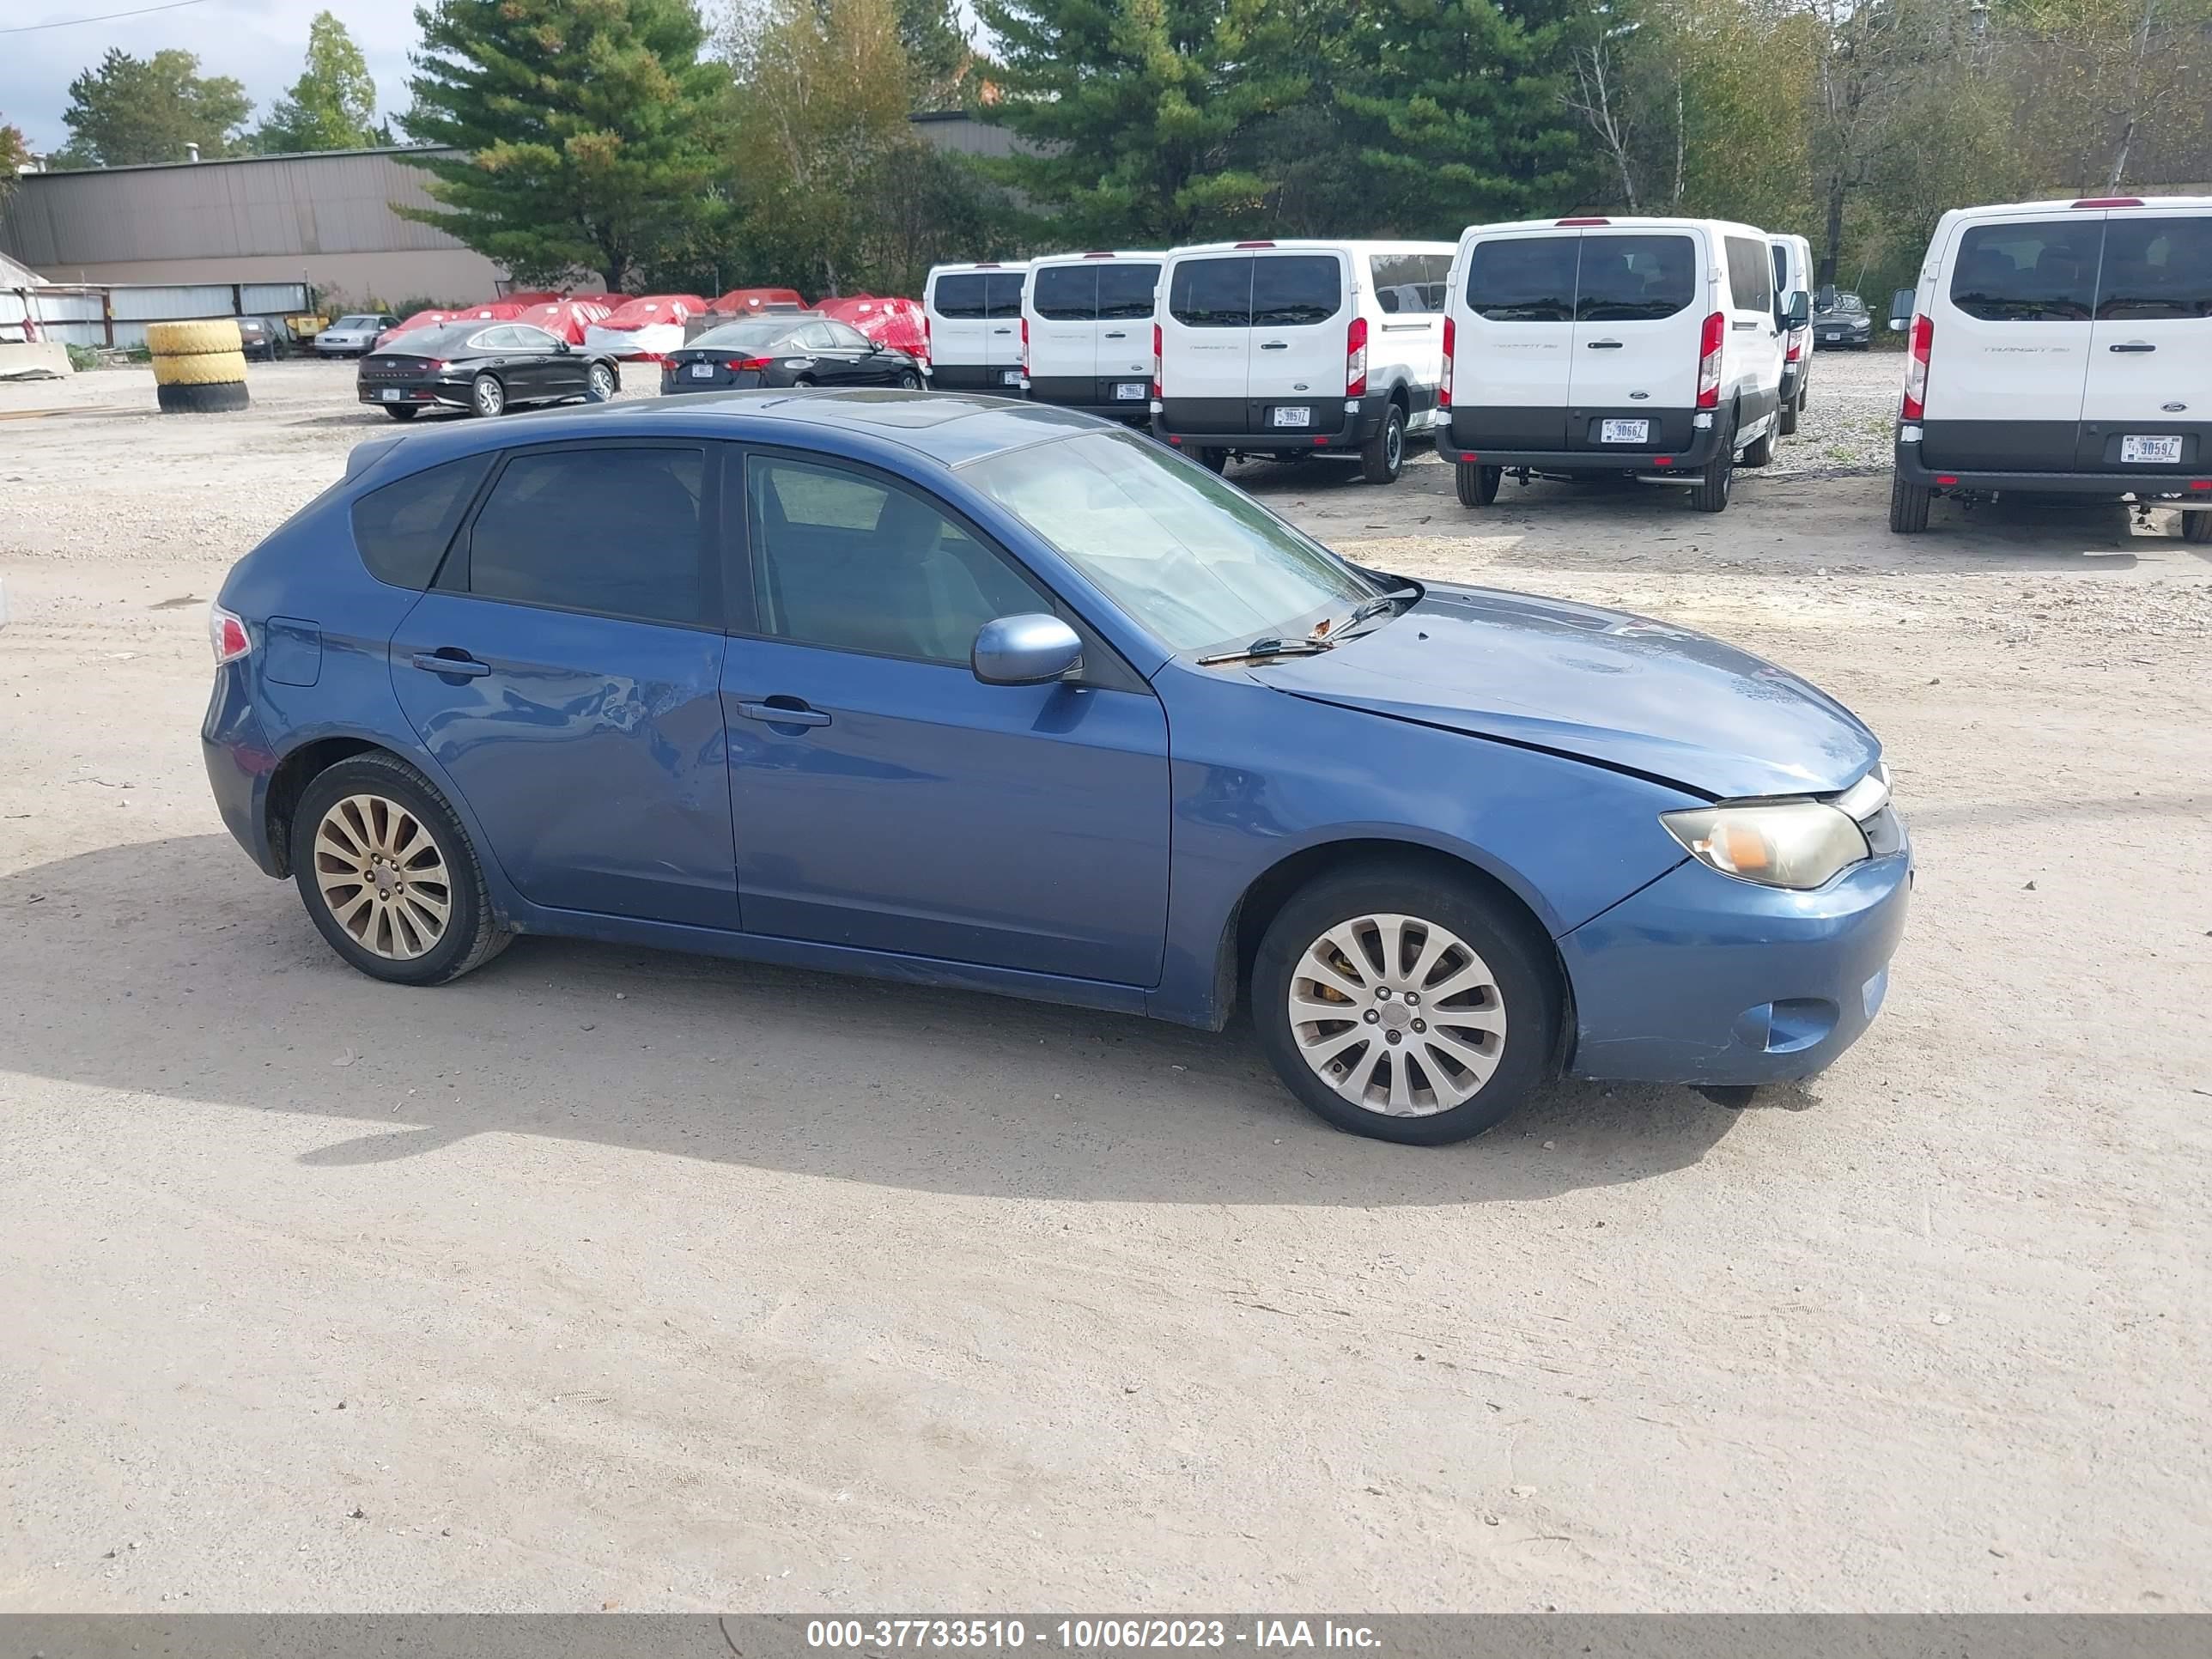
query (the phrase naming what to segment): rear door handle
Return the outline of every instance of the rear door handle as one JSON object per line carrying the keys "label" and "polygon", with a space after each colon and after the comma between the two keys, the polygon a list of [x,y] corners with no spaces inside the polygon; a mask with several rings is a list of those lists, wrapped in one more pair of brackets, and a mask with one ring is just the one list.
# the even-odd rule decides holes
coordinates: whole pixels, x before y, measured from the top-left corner
{"label": "rear door handle", "polygon": [[1104,338],[1117,340],[1127,337],[1126,331],[1116,331],[1107,332],[1103,337]]}
{"label": "rear door handle", "polygon": [[1288,349],[1288,343],[1285,342],[1261,343],[1260,349],[1265,350],[1281,350]]}
{"label": "rear door handle", "polygon": [[434,652],[416,653],[410,658],[414,668],[438,674],[465,678],[481,678],[491,672],[490,665],[475,659],[456,647],[442,647]]}
{"label": "rear door handle", "polygon": [[833,719],[830,714],[812,709],[798,698],[777,697],[762,701],[741,702],[737,705],[739,714],[745,718],[775,725],[815,727],[829,726]]}
{"label": "rear door handle", "polygon": [[1616,340],[1595,340],[1587,343],[1589,349],[1623,349],[1625,343]]}
{"label": "rear door handle", "polygon": [[2156,348],[2154,343],[2139,342],[2111,344],[2108,350],[2117,353],[2144,353],[2154,351]]}

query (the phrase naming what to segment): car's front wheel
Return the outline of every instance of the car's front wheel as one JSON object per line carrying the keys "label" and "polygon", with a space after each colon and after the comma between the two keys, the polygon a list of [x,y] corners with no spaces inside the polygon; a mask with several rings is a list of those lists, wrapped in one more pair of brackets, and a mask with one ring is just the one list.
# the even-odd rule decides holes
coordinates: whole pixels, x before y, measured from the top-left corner
{"label": "car's front wheel", "polygon": [[1377,867],[1323,879],[1292,898],[1267,928],[1255,964],[1251,992],[1256,1025],[1271,1061],[1286,1085],[1308,1107],[1341,1130],[1402,1143],[1432,1146],[1465,1139],[1501,1121],[1542,1079],[1553,1051],[1560,998],[1522,927],[1476,884],[1419,865]]}
{"label": "car's front wheel", "polygon": [[456,814],[425,777],[397,757],[378,751],[343,761],[316,775],[304,790],[293,818],[291,858],[294,878],[314,924],[342,958],[371,977],[397,984],[441,984],[478,966],[502,948],[508,936],[498,928],[477,859]]}
{"label": "car's front wheel", "polygon": [[896,382],[899,388],[911,391],[921,389],[921,381],[918,374],[910,369],[900,371]]}

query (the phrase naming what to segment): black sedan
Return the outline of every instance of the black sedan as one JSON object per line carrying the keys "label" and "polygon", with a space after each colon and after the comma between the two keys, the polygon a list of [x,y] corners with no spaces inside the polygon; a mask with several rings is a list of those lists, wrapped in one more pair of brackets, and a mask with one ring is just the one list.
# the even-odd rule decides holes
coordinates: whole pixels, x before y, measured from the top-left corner
{"label": "black sedan", "polygon": [[1817,347],[1867,349],[1871,343],[1872,322],[1863,298],[1856,294],[1846,291],[1831,291],[1816,297],[1812,319]]}
{"label": "black sedan", "polygon": [[910,355],[872,340],[843,323],[816,316],[755,317],[717,326],[691,339],[665,359],[661,391],[668,394],[749,387],[892,386],[917,389],[924,384],[919,366]]}
{"label": "black sedan", "polygon": [[357,379],[359,401],[380,407],[395,420],[411,420],[425,408],[444,406],[494,417],[515,406],[579,400],[607,401],[620,386],[619,370],[615,359],[575,348],[544,330],[521,323],[473,321],[417,330],[399,337],[362,359]]}

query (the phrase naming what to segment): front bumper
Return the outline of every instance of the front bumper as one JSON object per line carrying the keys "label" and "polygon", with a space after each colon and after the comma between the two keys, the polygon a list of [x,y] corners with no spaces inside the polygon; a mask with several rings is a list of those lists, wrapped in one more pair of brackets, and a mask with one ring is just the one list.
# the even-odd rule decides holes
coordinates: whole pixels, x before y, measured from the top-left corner
{"label": "front bumper", "polygon": [[[1271,428],[1260,431],[1213,432],[1172,429],[1157,399],[1151,407],[1149,424],[1155,437],[1171,447],[1185,450],[1220,449],[1256,454],[1289,454],[1358,450],[1381,429],[1390,400],[1385,396],[1342,399],[1342,422],[1333,428]],[[1311,402],[1316,411],[1337,399],[1315,398]]]}
{"label": "front bumper", "polygon": [[2185,472],[2085,472],[1964,471],[1926,466],[1921,457],[1922,444],[1899,437],[1894,444],[1894,468],[1899,482],[1948,495],[1966,492],[2073,495],[2117,501],[2131,496],[2138,500],[2179,501],[2212,509],[2212,476]]}
{"label": "front bumper", "polygon": [[1577,1025],[1569,1071],[1589,1079],[1714,1085],[1752,1085],[1810,1076],[1833,1062],[1870,1024],[1887,989],[1887,967],[1904,927],[1913,878],[1911,846],[1857,866],[1816,892],[1796,892],[1735,880],[1692,859],[1558,941],[1573,992]]}
{"label": "front bumper", "polygon": [[1712,425],[1692,428],[1690,444],[1674,450],[1512,450],[1486,447],[1479,451],[1458,447],[1446,424],[1438,425],[1436,441],[1437,454],[1446,462],[1528,471],[1538,473],[1602,476],[1680,473],[1685,483],[1695,482],[1691,476],[1705,465],[1717,452],[1721,436],[1717,416]]}
{"label": "front bumper", "polygon": [[1824,330],[1816,324],[1814,334],[1814,348],[1865,345],[1870,343],[1872,327],[1869,326],[1829,331]]}

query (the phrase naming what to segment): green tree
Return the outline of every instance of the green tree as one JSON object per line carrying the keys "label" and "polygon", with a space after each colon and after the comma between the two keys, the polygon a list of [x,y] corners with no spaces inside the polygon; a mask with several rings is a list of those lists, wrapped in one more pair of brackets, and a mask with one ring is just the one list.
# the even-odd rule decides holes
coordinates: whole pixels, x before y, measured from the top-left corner
{"label": "green tree", "polygon": [[0,121],[0,202],[4,202],[16,189],[20,170],[28,164],[30,153],[24,136],[19,127]]}
{"label": "green tree", "polygon": [[910,108],[914,111],[939,111],[960,107],[964,78],[973,58],[974,52],[964,30],[956,0],[895,0],[897,38],[907,59]]}
{"label": "green tree", "polygon": [[64,166],[106,167],[186,160],[188,145],[197,145],[202,156],[222,155],[235,149],[252,106],[239,81],[228,76],[202,77],[195,54],[167,48],[143,59],[112,47],[97,67],[80,74],[70,85],[70,105],[62,117],[72,137],[57,159]]}
{"label": "green tree", "polygon": [[361,148],[376,142],[375,88],[360,47],[337,15],[326,10],[317,14],[311,23],[303,74],[264,118],[255,135],[255,147],[264,153],[288,153]]}
{"label": "green tree", "polygon": [[1000,165],[1006,180],[1055,219],[1061,242],[1133,245],[1187,242],[1202,229],[1245,223],[1269,210],[1287,156],[1257,155],[1244,141],[1261,125],[1311,97],[1313,61],[1299,55],[1300,21],[1285,0],[981,0],[977,10],[999,46],[1002,97],[981,111],[1030,146]]}
{"label": "green tree", "polygon": [[411,83],[415,103],[404,125],[414,140],[457,149],[461,155],[408,158],[433,175],[428,188],[439,207],[400,211],[438,228],[501,264],[524,283],[556,283],[579,269],[597,272],[610,291],[619,291],[640,266],[665,261],[713,236],[723,207],[713,184],[723,71],[699,56],[706,34],[692,0],[443,0],[415,11],[422,41]]}

